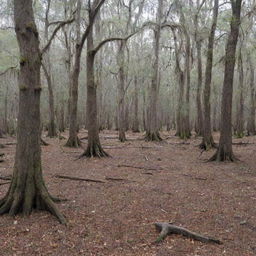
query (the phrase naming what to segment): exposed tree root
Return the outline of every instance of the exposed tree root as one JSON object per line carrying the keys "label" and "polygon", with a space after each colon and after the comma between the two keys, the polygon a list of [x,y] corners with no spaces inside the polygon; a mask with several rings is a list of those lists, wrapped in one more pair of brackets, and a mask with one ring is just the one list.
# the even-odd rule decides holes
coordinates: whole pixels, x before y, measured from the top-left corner
{"label": "exposed tree root", "polygon": [[145,137],[145,141],[162,141],[162,139],[159,132],[158,131],[156,132],[147,132]]}
{"label": "exposed tree root", "polygon": [[178,226],[163,222],[164,223],[155,223],[155,226],[158,232],[160,232],[160,234],[158,238],[156,239],[155,243],[158,243],[162,241],[169,235],[174,234],[178,234],[189,238],[195,240],[200,241],[204,243],[212,243],[221,244],[223,243],[219,240],[211,237],[201,235],[197,233],[193,232],[189,230]]}
{"label": "exposed tree root", "polygon": [[227,161],[234,162],[239,160],[239,159],[235,157],[232,151],[230,152],[224,152],[226,151],[222,148],[218,148],[216,152],[208,161],[208,162],[215,161],[220,162]]}
{"label": "exposed tree root", "polygon": [[90,158],[93,157],[100,157],[98,158],[105,157],[109,157],[109,154],[103,150],[102,146],[98,143],[93,143],[92,145],[88,145],[87,148],[84,153],[79,156],[79,158],[86,157]]}
{"label": "exposed tree root", "polygon": [[41,145],[46,146],[50,145],[48,144],[50,143],[45,142],[41,137],[40,139]]}
{"label": "exposed tree root", "polygon": [[68,139],[65,145],[67,147],[77,148],[81,146],[81,142],[79,138],[78,137],[77,135],[76,138],[70,137]]}
{"label": "exposed tree root", "polygon": [[21,213],[25,215],[29,215],[33,208],[40,210],[44,210],[48,211],[52,214],[58,219],[61,224],[66,224],[66,220],[64,216],[60,212],[55,205],[42,180],[40,178],[40,181],[36,180],[36,184],[31,183],[29,187],[29,184],[24,190],[18,185],[18,181],[17,176],[12,179],[12,181],[8,191],[6,195],[0,202],[0,214],[4,214],[6,213],[12,216],[17,215],[15,214]]}
{"label": "exposed tree root", "polygon": [[104,181],[100,180],[93,179],[83,178],[76,177],[72,176],[60,175],[56,175],[53,177],[59,178],[72,180],[83,181],[91,182],[100,183],[105,183]]}
{"label": "exposed tree root", "polygon": [[217,148],[218,145],[215,143],[212,137],[211,137],[207,140],[206,141],[204,137],[202,141],[199,145],[199,148],[203,150],[208,151],[208,150],[213,148]]}

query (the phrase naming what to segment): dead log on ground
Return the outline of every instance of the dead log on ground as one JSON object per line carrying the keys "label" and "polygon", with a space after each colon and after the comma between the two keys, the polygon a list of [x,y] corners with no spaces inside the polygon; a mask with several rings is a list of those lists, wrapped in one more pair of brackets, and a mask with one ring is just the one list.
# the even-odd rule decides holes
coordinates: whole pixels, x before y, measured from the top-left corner
{"label": "dead log on ground", "polygon": [[54,175],[55,178],[59,178],[72,180],[83,181],[91,182],[100,183],[105,183],[104,181],[100,180],[93,179],[83,178],[76,177],[72,176],[60,175]]}
{"label": "dead log on ground", "polygon": [[158,243],[162,241],[169,235],[174,234],[178,234],[189,238],[195,240],[200,241],[204,243],[212,243],[221,244],[223,243],[219,240],[211,237],[201,235],[197,233],[193,232],[189,230],[172,224],[163,222],[161,223],[155,223],[155,226],[158,232],[160,232],[160,234],[158,238],[156,239],[155,243]]}

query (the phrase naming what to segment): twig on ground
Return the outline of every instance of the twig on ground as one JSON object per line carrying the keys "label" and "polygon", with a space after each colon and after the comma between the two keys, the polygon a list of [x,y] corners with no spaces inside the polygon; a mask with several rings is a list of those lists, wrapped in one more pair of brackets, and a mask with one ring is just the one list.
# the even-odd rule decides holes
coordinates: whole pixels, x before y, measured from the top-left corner
{"label": "twig on ground", "polygon": [[193,179],[202,180],[207,180],[207,178],[200,177],[196,177],[189,174],[181,174],[184,176],[189,177]]}
{"label": "twig on ground", "polygon": [[163,170],[162,167],[154,168],[156,167],[146,167],[136,166],[124,164],[120,164],[116,166],[119,167],[129,167],[138,169],[151,170],[158,171],[159,170]]}
{"label": "twig on ground", "polygon": [[83,181],[90,182],[101,183],[105,183],[105,181],[101,180],[91,179],[87,178],[83,178],[71,176],[61,175],[54,175],[54,177],[59,178],[72,180]]}

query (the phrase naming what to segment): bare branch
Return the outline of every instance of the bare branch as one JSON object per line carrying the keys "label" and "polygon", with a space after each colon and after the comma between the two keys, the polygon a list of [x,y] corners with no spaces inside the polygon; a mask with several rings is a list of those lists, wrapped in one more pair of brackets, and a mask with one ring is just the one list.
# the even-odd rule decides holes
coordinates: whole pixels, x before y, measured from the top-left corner
{"label": "bare branch", "polygon": [[52,41],[59,30],[64,26],[73,22],[74,20],[74,18],[71,19],[66,21],[61,22],[55,29],[52,34],[49,40],[46,45],[45,45],[41,51],[41,55],[43,55],[49,48],[52,42]]}
{"label": "bare branch", "polygon": [[114,37],[106,39],[100,42],[95,48],[90,51],[92,54],[96,54],[100,49],[103,46],[107,43],[109,42],[116,41],[126,41],[131,37],[140,31],[135,31],[137,32],[134,32],[125,37]]}

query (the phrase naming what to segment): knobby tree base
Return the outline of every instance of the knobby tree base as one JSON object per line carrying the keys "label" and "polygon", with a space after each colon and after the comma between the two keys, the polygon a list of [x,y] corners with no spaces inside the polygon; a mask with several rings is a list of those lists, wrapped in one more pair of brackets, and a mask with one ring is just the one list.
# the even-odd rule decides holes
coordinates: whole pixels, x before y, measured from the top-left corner
{"label": "knobby tree base", "polygon": [[159,132],[158,131],[156,132],[147,132],[145,137],[145,141],[158,141],[158,142],[162,141],[162,139]]}
{"label": "knobby tree base", "polygon": [[214,141],[212,136],[211,136],[207,139],[203,138],[203,139],[200,145],[199,146],[200,149],[208,151],[209,150],[213,148],[217,148],[217,145]]}
{"label": "knobby tree base", "polygon": [[89,158],[94,157],[98,157],[100,158],[105,157],[109,157],[109,154],[103,150],[102,145],[101,147],[100,143],[92,143],[92,144],[87,146],[87,148],[83,154],[79,156],[81,157],[78,158],[87,157]]}
{"label": "knobby tree base", "polygon": [[219,147],[214,155],[207,161],[211,162],[209,161],[215,161],[220,162],[229,161],[234,162],[238,160],[239,159],[235,157],[232,151],[233,150],[225,150],[225,147]]}
{"label": "knobby tree base", "polygon": [[67,147],[77,148],[81,146],[81,142],[79,138],[78,137],[78,136],[74,137],[69,137],[65,145]]}
{"label": "knobby tree base", "polygon": [[44,210],[48,211],[52,214],[58,219],[61,224],[66,224],[66,220],[64,216],[60,212],[55,205],[54,202],[58,202],[62,199],[55,198],[50,195],[48,191],[40,174],[36,174],[33,176],[28,175],[24,181],[22,176],[21,178],[17,173],[13,178],[11,184],[7,193],[4,198],[0,200],[0,214],[9,214],[10,216],[14,216],[20,213],[26,216],[30,215],[33,209],[40,210]]}

